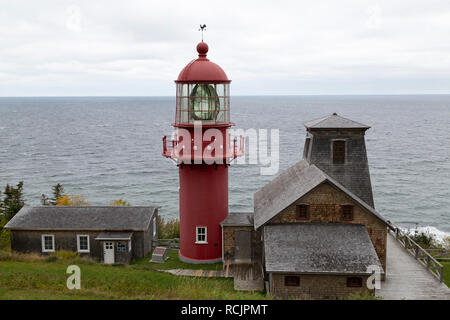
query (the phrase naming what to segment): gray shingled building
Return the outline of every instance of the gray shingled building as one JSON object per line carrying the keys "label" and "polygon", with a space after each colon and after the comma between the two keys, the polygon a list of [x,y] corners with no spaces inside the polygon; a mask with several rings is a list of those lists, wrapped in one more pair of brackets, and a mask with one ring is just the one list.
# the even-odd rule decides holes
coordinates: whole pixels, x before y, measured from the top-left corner
{"label": "gray shingled building", "polygon": [[309,164],[314,164],[319,168],[335,179],[372,207],[374,206],[370,175],[366,150],[365,139],[365,132],[371,127],[343,117],[333,113],[333,115],[318,119],[306,122],[305,125],[307,132],[304,149],[304,158]]}
{"label": "gray shingled building", "polygon": [[23,207],[8,223],[5,227],[11,231],[11,249],[18,252],[34,252],[46,254],[60,250],[78,251],[81,256],[88,256],[109,263],[129,263],[131,259],[145,257],[152,249],[153,244],[157,237],[157,223],[158,207],[90,206],[80,207],[48,206],[39,207]]}
{"label": "gray shingled building", "polygon": [[253,263],[261,263],[264,270],[264,279],[269,285],[269,290],[274,296],[320,299],[333,299],[347,296],[353,293],[375,293],[366,286],[366,281],[376,267],[383,275],[387,271],[386,256],[387,228],[391,226],[374,208],[372,191],[364,137],[365,131],[370,127],[337,115],[333,114],[323,118],[307,122],[305,126],[307,131],[303,159],[289,168],[260,189],[254,195],[254,213],[232,214],[222,223],[224,239],[224,261],[238,264],[251,259]]}

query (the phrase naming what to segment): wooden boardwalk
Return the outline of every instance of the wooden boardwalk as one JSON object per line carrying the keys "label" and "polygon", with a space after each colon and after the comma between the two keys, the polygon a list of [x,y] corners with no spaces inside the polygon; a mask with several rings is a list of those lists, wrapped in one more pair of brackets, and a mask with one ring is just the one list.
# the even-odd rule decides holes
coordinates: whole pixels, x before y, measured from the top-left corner
{"label": "wooden boardwalk", "polygon": [[387,249],[387,273],[386,280],[381,283],[381,289],[376,290],[376,295],[382,297],[386,300],[398,300],[402,299],[413,300],[450,300],[450,289],[444,283],[440,283],[435,277],[408,252],[405,249],[391,234],[388,234]]}
{"label": "wooden boardwalk", "polygon": [[233,264],[231,272],[234,279],[234,289],[241,291],[262,291],[264,288],[264,283],[261,264],[256,262],[251,263],[243,264]]}
{"label": "wooden boardwalk", "polygon": [[264,288],[264,282],[262,276],[262,269],[260,263],[230,265],[230,261],[226,262],[224,270],[204,270],[200,269],[196,270],[188,269],[179,269],[159,270],[178,276],[206,277],[215,278],[234,278],[234,290],[251,291],[262,291]]}
{"label": "wooden boardwalk", "polygon": [[181,276],[205,277],[217,278],[226,277],[230,277],[224,273],[226,272],[222,270],[204,270],[200,269],[196,270],[190,269],[169,269],[167,270],[158,270],[161,271],[166,272],[174,275]]}

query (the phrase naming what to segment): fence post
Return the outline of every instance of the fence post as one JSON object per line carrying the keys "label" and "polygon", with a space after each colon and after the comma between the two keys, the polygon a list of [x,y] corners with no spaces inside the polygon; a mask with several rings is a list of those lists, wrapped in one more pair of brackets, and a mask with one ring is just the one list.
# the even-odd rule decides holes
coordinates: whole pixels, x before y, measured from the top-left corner
{"label": "fence post", "polygon": [[439,278],[440,282],[443,282],[444,278],[443,280],[444,276],[444,266],[442,266],[440,267],[440,271]]}
{"label": "fence post", "polygon": [[419,257],[419,247],[417,246],[415,246],[415,259],[418,259]]}
{"label": "fence post", "polygon": [[431,264],[431,260],[429,255],[426,256],[427,267],[430,268]]}

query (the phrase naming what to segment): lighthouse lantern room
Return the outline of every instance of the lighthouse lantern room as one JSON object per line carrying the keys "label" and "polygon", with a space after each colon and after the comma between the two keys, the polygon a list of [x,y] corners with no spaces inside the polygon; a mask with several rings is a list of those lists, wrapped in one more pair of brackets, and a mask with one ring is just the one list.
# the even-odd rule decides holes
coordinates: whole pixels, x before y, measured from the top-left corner
{"label": "lighthouse lantern room", "polygon": [[171,145],[167,146],[167,137],[163,137],[163,156],[173,159],[179,169],[179,184],[180,242],[179,258],[183,261],[191,263],[214,263],[220,261],[222,257],[222,239],[220,223],[228,216],[228,169],[230,161],[243,154],[243,137],[231,139],[228,129],[234,125],[230,120],[230,81],[222,68],[207,58],[208,46],[203,40],[197,46],[198,58],[189,63],[180,73],[176,81],[176,110],[174,126],[175,130],[171,140]]}

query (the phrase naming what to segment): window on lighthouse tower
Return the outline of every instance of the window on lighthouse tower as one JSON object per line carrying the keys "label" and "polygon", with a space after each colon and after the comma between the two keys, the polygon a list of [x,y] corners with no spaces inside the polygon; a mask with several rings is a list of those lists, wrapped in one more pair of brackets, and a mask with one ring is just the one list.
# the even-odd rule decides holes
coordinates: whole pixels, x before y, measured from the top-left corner
{"label": "window on lighthouse tower", "polygon": [[177,103],[176,122],[184,124],[192,124],[196,121],[201,121],[205,124],[224,123],[229,122],[229,84],[215,84],[199,83],[185,84],[179,83],[177,86]]}
{"label": "window on lighthouse tower", "polygon": [[195,120],[215,120],[216,116],[220,109],[220,105],[214,86],[209,84],[196,84],[193,88],[191,92],[191,99],[190,103],[191,113],[191,117]]}
{"label": "window on lighthouse tower", "polygon": [[199,244],[207,244],[207,228],[205,227],[196,227],[196,243]]}

